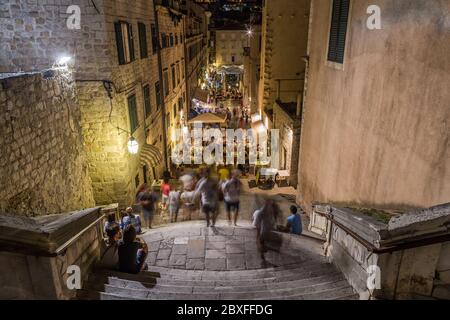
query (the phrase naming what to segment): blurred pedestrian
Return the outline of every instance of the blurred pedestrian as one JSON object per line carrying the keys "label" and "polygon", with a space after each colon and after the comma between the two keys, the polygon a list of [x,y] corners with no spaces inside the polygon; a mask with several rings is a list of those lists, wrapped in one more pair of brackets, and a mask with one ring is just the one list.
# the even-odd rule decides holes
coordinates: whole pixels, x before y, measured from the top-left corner
{"label": "blurred pedestrian", "polygon": [[177,222],[178,213],[180,208],[180,198],[181,192],[178,190],[171,190],[169,194],[169,201],[168,199],[169,207],[169,211],[171,223]]}
{"label": "blurred pedestrian", "polygon": [[167,210],[168,203],[169,199],[170,189],[169,179],[167,178],[165,178],[162,183],[161,188],[162,200],[163,210]]}
{"label": "blurred pedestrian", "polygon": [[268,250],[267,243],[271,238],[272,231],[274,231],[276,226],[276,222],[278,218],[279,214],[279,208],[275,201],[271,197],[267,197],[264,202],[263,207],[255,211],[253,215],[253,224],[257,231],[257,243],[260,254],[262,259],[265,260],[265,254]]}
{"label": "blurred pedestrian", "polygon": [[[219,194],[218,185],[218,181],[214,179],[210,176],[210,170],[208,167],[202,169],[202,177],[199,181],[196,188],[194,195],[194,199],[196,200],[201,197],[201,210],[205,215],[207,223],[207,227],[211,226],[213,227],[215,226],[218,213],[218,192]],[[210,223],[212,219],[212,224]]]}
{"label": "blurred pedestrian", "polygon": [[140,203],[144,217],[145,222],[148,229],[152,229],[152,223],[154,216],[156,208],[157,201],[158,199],[157,195],[152,191],[154,190],[146,190],[140,197]]}
{"label": "blurred pedestrian", "polygon": [[224,183],[223,188],[224,199],[229,225],[232,222],[231,213],[234,209],[234,225],[237,226],[237,222],[239,213],[240,203],[240,193],[242,188],[242,184],[238,177],[239,176],[239,172],[235,170],[231,175],[230,179]]}

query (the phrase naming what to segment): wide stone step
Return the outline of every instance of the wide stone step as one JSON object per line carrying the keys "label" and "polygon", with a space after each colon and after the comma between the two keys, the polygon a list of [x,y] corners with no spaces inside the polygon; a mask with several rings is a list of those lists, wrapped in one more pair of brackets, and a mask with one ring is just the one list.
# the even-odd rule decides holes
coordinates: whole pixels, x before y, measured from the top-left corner
{"label": "wide stone step", "polygon": [[345,280],[330,280],[329,282],[292,288],[272,289],[263,291],[247,292],[194,293],[172,292],[163,292],[147,290],[117,287],[110,285],[104,285],[103,290],[92,290],[92,292],[102,292],[121,297],[129,297],[134,299],[169,300],[244,300],[267,299],[281,298],[294,299],[298,298],[305,299],[331,299],[353,294],[353,291],[349,291],[351,288]]}
{"label": "wide stone step", "polygon": [[107,277],[115,277],[127,280],[149,283],[184,283],[207,282],[212,283],[220,281],[227,283],[232,283],[229,281],[234,281],[241,284],[243,281],[254,282],[262,281],[266,282],[287,281],[293,280],[307,276],[323,274],[336,272],[337,270],[333,265],[327,264],[311,263],[308,264],[292,266],[291,268],[284,268],[268,270],[227,271],[212,273],[208,271],[192,271],[169,269],[162,273],[154,272],[142,272],[139,274],[128,274],[110,270],[98,270],[95,275]]}
{"label": "wide stone step", "polygon": [[344,280],[343,276],[337,272],[333,274],[316,276],[314,275],[310,276],[304,275],[303,279],[288,280],[281,282],[265,282],[261,283],[249,282],[227,282],[221,281],[204,284],[201,280],[197,283],[186,283],[180,282],[176,284],[164,283],[165,284],[155,283],[149,283],[133,281],[110,277],[104,282],[93,280],[88,287],[90,290],[102,291],[104,284],[116,287],[141,290],[149,290],[161,292],[195,293],[237,292],[242,293],[249,292],[253,292],[269,290],[274,290],[318,284],[324,282],[332,282]]}

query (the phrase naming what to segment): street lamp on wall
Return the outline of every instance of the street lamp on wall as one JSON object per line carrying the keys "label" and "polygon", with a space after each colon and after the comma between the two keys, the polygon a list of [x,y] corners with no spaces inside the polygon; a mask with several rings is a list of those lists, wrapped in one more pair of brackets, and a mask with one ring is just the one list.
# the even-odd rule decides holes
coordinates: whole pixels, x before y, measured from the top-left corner
{"label": "street lamp on wall", "polygon": [[128,150],[130,154],[137,154],[139,149],[139,145],[137,141],[136,141],[134,137],[130,137],[130,138],[127,145],[128,146]]}

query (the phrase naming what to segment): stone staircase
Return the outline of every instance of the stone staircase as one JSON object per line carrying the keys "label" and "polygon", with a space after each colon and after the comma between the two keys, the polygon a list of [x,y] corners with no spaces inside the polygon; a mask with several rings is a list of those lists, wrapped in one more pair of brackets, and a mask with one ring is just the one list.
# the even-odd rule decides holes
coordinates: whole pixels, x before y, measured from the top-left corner
{"label": "stone staircase", "polygon": [[282,299],[295,300],[357,300],[358,296],[339,272],[330,265],[319,266],[315,265],[297,266],[268,269],[253,271],[225,271],[221,272],[197,271],[186,273],[176,269],[160,270],[160,272],[143,272],[138,275],[125,274],[118,272],[103,270],[99,270],[91,275],[85,289],[79,291],[78,298],[92,300],[247,300],[278,300]]}
{"label": "stone staircase", "polygon": [[[191,270],[183,268],[162,267],[149,263],[150,271],[142,272],[137,275],[126,274],[109,270],[95,270],[89,277],[85,284],[83,290],[78,291],[78,299],[99,300],[278,300],[282,299],[297,300],[332,300],[336,299],[355,300],[359,297],[340,272],[321,255],[317,253],[316,249],[310,250],[317,240],[302,237],[297,239],[283,239],[284,245],[279,252],[269,251],[266,257],[267,263],[255,269],[217,271],[213,270]],[[174,230],[178,234],[181,232],[179,228]],[[247,231],[244,227],[240,232]],[[168,229],[167,233],[174,232]]]}

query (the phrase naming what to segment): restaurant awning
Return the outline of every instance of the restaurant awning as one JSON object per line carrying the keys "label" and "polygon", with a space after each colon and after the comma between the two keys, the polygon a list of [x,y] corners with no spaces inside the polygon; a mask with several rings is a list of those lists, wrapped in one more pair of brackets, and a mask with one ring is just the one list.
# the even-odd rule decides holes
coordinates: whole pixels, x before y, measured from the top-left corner
{"label": "restaurant awning", "polygon": [[195,89],[194,98],[195,99],[203,103],[207,104],[208,102],[208,91],[204,90],[200,88]]}
{"label": "restaurant awning", "polygon": [[140,162],[142,166],[156,167],[160,164],[162,163],[163,159],[161,151],[155,146],[147,144],[146,144],[141,148],[140,157]]}
{"label": "restaurant awning", "polygon": [[227,65],[229,66],[223,65],[225,66],[221,66],[217,71],[218,73],[227,74],[242,74],[244,73],[244,69],[242,65]]}
{"label": "restaurant awning", "polygon": [[227,115],[222,115],[211,113],[203,113],[192,119],[188,121],[190,123],[188,124],[199,123],[211,124],[218,123],[225,123],[227,118]]}

